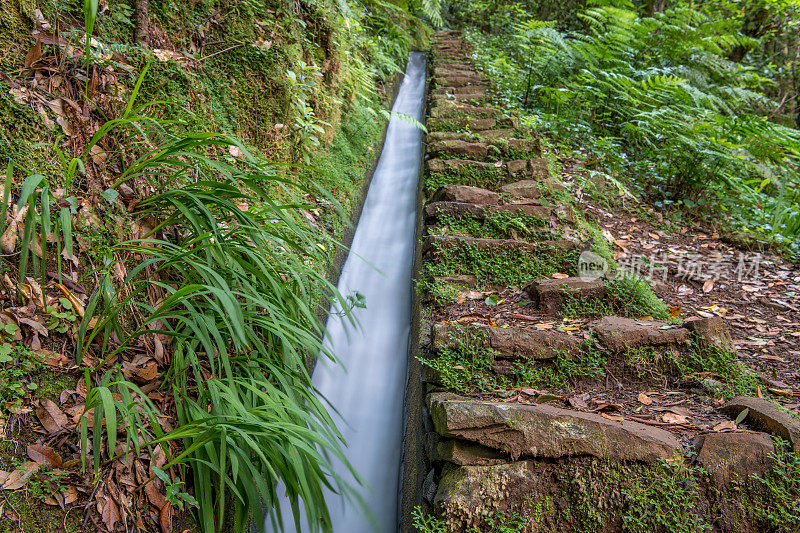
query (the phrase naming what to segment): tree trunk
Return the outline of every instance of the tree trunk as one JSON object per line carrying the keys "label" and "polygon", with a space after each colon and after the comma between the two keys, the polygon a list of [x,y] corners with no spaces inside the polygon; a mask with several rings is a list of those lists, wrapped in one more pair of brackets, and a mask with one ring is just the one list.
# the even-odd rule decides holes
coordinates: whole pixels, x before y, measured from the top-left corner
{"label": "tree trunk", "polygon": [[[746,36],[758,39],[764,36],[766,32],[770,17],[770,12],[764,4],[759,4],[748,10],[745,15],[741,31]],[[744,57],[748,50],[746,47],[738,46],[731,50],[730,59],[735,62],[740,62]]]}
{"label": "tree trunk", "polygon": [[137,44],[147,45],[149,38],[149,0],[136,0],[136,19],[135,40]]}

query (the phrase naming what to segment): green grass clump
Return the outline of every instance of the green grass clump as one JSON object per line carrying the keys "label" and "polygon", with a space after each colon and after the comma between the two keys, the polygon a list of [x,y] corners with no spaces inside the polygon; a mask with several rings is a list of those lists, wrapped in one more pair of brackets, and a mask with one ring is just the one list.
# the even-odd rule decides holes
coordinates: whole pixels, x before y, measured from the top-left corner
{"label": "green grass clump", "polygon": [[516,386],[526,386],[557,390],[573,384],[582,379],[594,380],[604,378],[606,373],[604,366],[606,357],[604,353],[596,349],[590,342],[586,340],[579,356],[558,352],[552,362],[540,362],[532,360],[516,361],[512,369],[512,380]]}
{"label": "green grass clump", "polygon": [[484,393],[499,389],[507,388],[512,385],[503,377],[492,374],[491,369],[497,352],[488,346],[488,332],[478,328],[468,328],[456,325],[453,335],[458,339],[455,348],[440,351],[435,358],[426,359],[420,358],[421,363],[435,371],[442,385],[450,390],[465,393]]}
{"label": "green grass clump", "polygon": [[426,189],[431,192],[443,185],[453,184],[462,185],[468,185],[482,188],[493,189],[498,187],[508,181],[506,175],[500,169],[492,167],[464,166],[456,170],[450,170],[438,172],[428,172],[425,182]]}
{"label": "green grass clump", "polygon": [[449,234],[463,235],[478,238],[505,239],[517,239],[532,242],[557,239],[559,237],[544,229],[548,223],[543,219],[521,213],[500,212],[496,213],[487,212],[484,219],[480,220],[470,217],[439,216],[438,225],[447,228]]}
{"label": "green grass clump", "polygon": [[[524,516],[514,512],[509,511],[487,516],[481,529],[474,527],[467,530],[466,533],[522,533],[528,530],[530,520]],[[434,516],[425,516],[419,507],[416,507],[412,514],[413,518],[413,525],[419,533],[446,533],[450,531],[445,521]]]}
{"label": "green grass clump", "polygon": [[739,508],[742,513],[748,516],[765,531],[787,532],[796,531],[796,527],[800,520],[800,457],[792,451],[790,445],[784,441],[776,438],[776,451],[770,454],[769,458],[773,466],[762,475],[753,476],[747,485]]}
{"label": "green grass clump", "polygon": [[634,318],[649,317],[658,320],[666,320],[670,318],[667,305],[653,293],[648,283],[639,277],[622,276],[606,282],[606,299],[591,297],[582,297],[565,291],[563,304],[560,314],[566,318],[582,318],[615,315]]}
{"label": "green grass clump", "polygon": [[425,293],[439,305],[446,305],[454,303],[462,293],[461,288],[440,278],[433,277],[424,271],[416,281],[415,289],[419,295]]}
{"label": "green grass clump", "polygon": [[535,254],[522,250],[497,250],[481,249],[468,245],[447,247],[439,250],[439,260],[434,264],[427,264],[425,268],[431,275],[442,276],[457,274],[473,274],[479,283],[494,286],[521,286],[535,279],[549,277],[558,272],[575,275],[578,251],[566,251],[555,248],[548,250],[543,247],[539,253]]}
{"label": "green grass clump", "polygon": [[626,363],[643,379],[665,382],[696,373],[707,372],[721,377],[720,393],[727,398],[743,395],[751,395],[757,391],[759,383],[755,375],[744,367],[734,352],[719,349],[711,345],[703,345],[693,342],[688,348],[673,350],[663,350],[650,346],[629,349],[624,354]]}
{"label": "green grass clump", "polygon": [[625,316],[637,318],[646,316],[650,316],[657,320],[667,320],[670,316],[667,305],[654,294],[647,281],[637,277],[629,276],[618,276],[606,284],[607,299],[614,311]]}

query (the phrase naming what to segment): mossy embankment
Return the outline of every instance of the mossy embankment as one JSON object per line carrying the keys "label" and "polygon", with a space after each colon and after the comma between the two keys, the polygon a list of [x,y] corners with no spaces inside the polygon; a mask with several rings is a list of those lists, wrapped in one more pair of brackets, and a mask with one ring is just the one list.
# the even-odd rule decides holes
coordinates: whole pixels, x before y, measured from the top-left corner
{"label": "mossy embankment", "polygon": [[[76,223],[75,293],[89,298],[102,276],[113,276],[118,244],[135,236],[137,198],[125,198],[131,208],[121,210],[103,195],[131,163],[155,147],[143,136],[115,131],[100,143],[100,153],[87,151],[92,136],[106,123],[123,115],[137,90],[136,105],[146,103],[137,116],[176,137],[194,132],[216,132],[237,137],[258,162],[295,186],[293,196],[274,179],[267,199],[289,204],[292,219],[314,230],[310,248],[324,251],[306,255],[316,272],[334,276],[350,224],[359,211],[374,160],[379,152],[393,90],[411,49],[426,49],[430,29],[406,9],[379,7],[370,10],[347,2],[177,2],[150,2],[148,39],[136,43],[135,1],[108,0],[100,8],[90,43],[91,56],[87,66],[82,43],[85,37],[83,1],[3,0],[0,15],[0,168],[12,167],[10,201],[16,202],[26,176],[44,174],[50,188],[78,201],[72,212],[77,223],[90,211],[94,227]],[[31,444],[52,446],[65,460],[64,470],[42,467],[25,487],[6,494],[0,502],[0,531],[78,531],[106,527],[113,531],[134,518],[158,529],[165,503],[122,486],[123,499],[104,498],[105,512],[92,500],[113,485],[104,473],[92,480],[78,471],[79,438],[71,417],[69,435],[56,441],[41,428],[34,408],[46,400],[64,411],[73,406],[88,364],[74,361],[79,317],[71,318],[66,335],[53,331],[43,347],[65,357],[56,365],[38,364],[35,374],[0,364],[0,429],[7,423],[0,458],[0,470],[12,471],[27,461],[26,447]],[[239,148],[223,145],[209,147],[210,158],[234,165],[244,163]],[[201,499],[202,488],[193,486],[190,469],[173,467],[174,485]],[[16,282],[20,248],[0,261],[0,272]],[[74,180],[65,175],[61,157],[78,157],[87,163]],[[172,507],[172,529],[200,530],[191,518]],[[150,391],[168,386],[169,359],[161,361]],[[311,289],[300,296],[307,308],[328,307]],[[77,500],[60,505],[65,490],[74,486],[80,491]],[[168,395],[155,392],[163,412],[173,414]],[[119,521],[109,527],[107,509],[120,509]],[[102,371],[89,370],[90,387],[98,386]],[[237,206],[244,211],[264,209],[254,203]],[[16,342],[28,350],[28,331]],[[15,389],[10,401],[4,396],[13,380]],[[83,488],[99,485],[99,490],[84,492]]]}

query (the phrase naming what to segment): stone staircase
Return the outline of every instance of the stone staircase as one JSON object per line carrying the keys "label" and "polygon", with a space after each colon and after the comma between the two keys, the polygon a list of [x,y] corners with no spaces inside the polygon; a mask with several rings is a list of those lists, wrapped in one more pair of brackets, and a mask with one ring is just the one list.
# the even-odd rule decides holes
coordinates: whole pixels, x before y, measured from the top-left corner
{"label": "stone staircase", "polygon": [[[545,369],[557,362],[582,360],[589,351],[605,354],[608,370],[626,367],[631,351],[641,350],[656,362],[704,346],[733,350],[725,325],[719,318],[681,324],[638,317],[600,316],[570,329],[538,329],[536,323],[558,320],[568,302],[589,302],[608,310],[608,279],[583,279],[577,276],[577,256],[588,246],[580,240],[573,209],[559,200],[565,185],[550,172],[540,141],[500,108],[492,107],[489,81],[471,65],[468,46],[455,31],[437,34],[432,49],[433,76],[428,125],[424,218],[426,225],[422,256],[439,280],[465,290],[489,286],[517,302],[521,313],[511,314],[502,327],[486,323],[490,308],[478,299],[474,308],[433,302],[434,318],[420,351],[428,361],[469,346],[485,351],[491,361],[485,373],[497,377],[509,376],[530,365]],[[572,400],[569,409],[555,406],[554,399],[566,404],[566,398],[518,387],[493,393],[457,394],[446,386],[439,371],[427,366],[425,375],[428,437],[426,451],[430,468],[422,491],[426,502],[453,532],[484,525],[487,517],[502,511],[529,512],[532,497],[555,498],[555,508],[571,505],[554,496],[565,487],[555,474],[594,458],[604,464],[650,468],[656,463],[688,460],[678,452],[695,443],[696,457],[715,479],[725,480],[766,469],[768,453],[775,449],[764,433],[710,433],[661,422],[644,423]],[[503,286],[462,261],[457,270],[442,271],[457,254],[477,254],[486,260],[499,257],[533,258],[556,275],[533,277],[517,288]],[[498,214],[513,222],[516,216],[541,225],[541,232],[490,238],[452,230],[455,223],[480,224]],[[770,422],[757,423],[758,405],[747,404],[754,424],[768,432],[788,435],[794,430],[770,428]],[[749,451],[720,463],[728,445]],[[734,419],[745,407],[714,415],[726,420]],[[617,386],[624,389],[629,379],[620,374]],[[562,525],[536,531],[570,531]],[[480,315],[481,323],[469,319]]]}

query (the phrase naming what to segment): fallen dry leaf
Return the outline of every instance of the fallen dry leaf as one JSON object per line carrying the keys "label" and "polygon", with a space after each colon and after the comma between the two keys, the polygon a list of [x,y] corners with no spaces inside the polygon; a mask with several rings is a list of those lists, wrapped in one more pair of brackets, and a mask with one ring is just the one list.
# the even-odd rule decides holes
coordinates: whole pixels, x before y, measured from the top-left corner
{"label": "fallen dry leaf", "polygon": [[710,278],[704,282],[703,287],[703,292],[708,293],[712,291],[714,287],[714,278]]}
{"label": "fallen dry leaf", "polygon": [[614,421],[621,422],[625,419],[621,416],[610,415],[608,414],[603,412],[602,411],[601,416],[605,418]]}
{"label": "fallen dry leaf", "polygon": [[63,461],[60,455],[56,452],[51,447],[37,444],[30,444],[26,449],[28,457],[40,465],[46,464],[54,468],[63,468]]}
{"label": "fallen dry leaf", "polygon": [[161,508],[159,515],[159,523],[162,533],[170,533],[171,527],[171,504],[167,503]]}
{"label": "fallen dry leaf", "polygon": [[115,528],[116,524],[119,519],[119,511],[117,506],[113,499],[109,496],[105,496],[105,501],[102,508],[102,518],[108,532],[113,532]]}
{"label": "fallen dry leaf", "polygon": [[687,417],[682,415],[676,414],[672,412],[667,412],[662,415],[662,421],[671,424],[683,424],[688,422]]}
{"label": "fallen dry leaf", "polygon": [[714,426],[713,429],[716,432],[729,431],[733,431],[737,429],[736,424],[732,421],[724,421]]}
{"label": "fallen dry leaf", "polygon": [[646,405],[650,405],[653,403],[653,399],[648,396],[644,393],[640,393],[638,396],[638,401],[643,404]]}
{"label": "fallen dry leaf", "polygon": [[54,433],[59,431],[69,425],[69,420],[66,414],[52,401],[48,399],[41,399],[35,410],[37,417],[44,428],[50,433]]}
{"label": "fallen dry leaf", "polygon": [[17,490],[25,486],[30,478],[40,469],[40,465],[35,462],[26,462],[21,466],[10,473],[10,474],[0,489],[5,490]]}
{"label": "fallen dry leaf", "polygon": [[579,396],[574,396],[569,398],[568,399],[568,404],[575,409],[580,409],[584,410],[588,409],[588,404]]}

